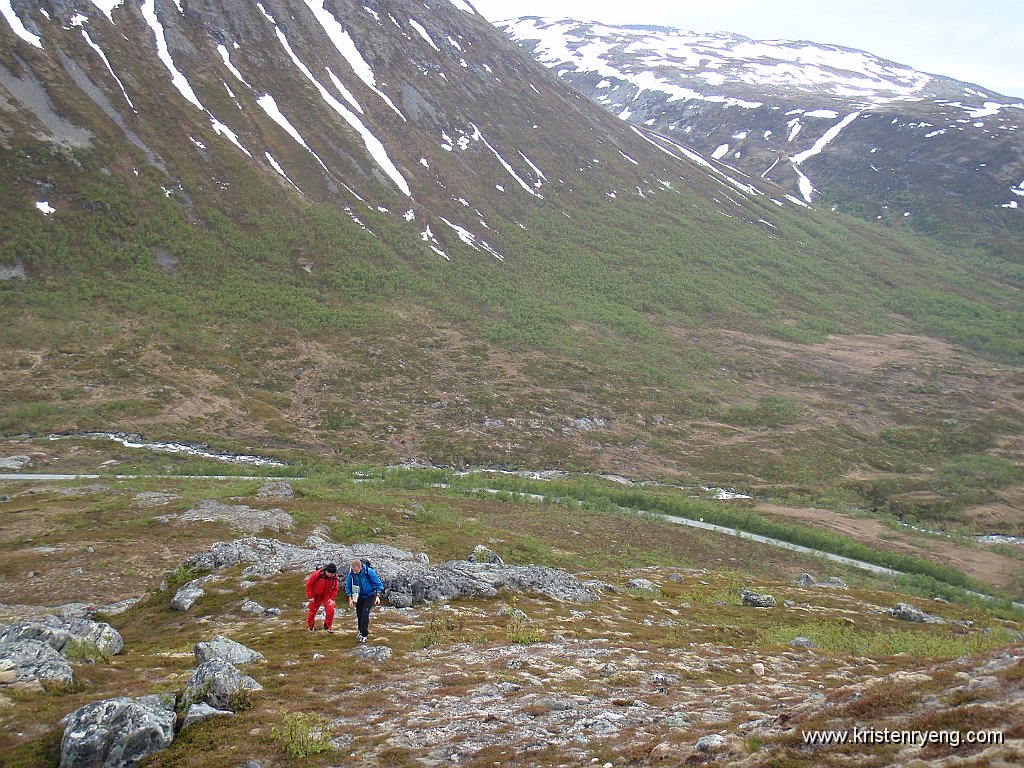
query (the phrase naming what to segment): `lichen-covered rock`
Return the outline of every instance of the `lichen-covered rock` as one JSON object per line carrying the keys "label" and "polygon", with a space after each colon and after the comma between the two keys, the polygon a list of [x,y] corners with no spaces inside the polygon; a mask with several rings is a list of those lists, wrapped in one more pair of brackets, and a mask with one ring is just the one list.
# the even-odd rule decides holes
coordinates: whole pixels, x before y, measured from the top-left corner
{"label": "lichen-covered rock", "polygon": [[95,647],[103,655],[117,655],[125,645],[119,633],[108,624],[84,618],[61,617],[49,614],[35,620],[20,622],[0,629],[0,643],[22,640],[37,640],[51,646],[56,651],[63,652],[69,643],[79,643]]}
{"label": "lichen-covered rock", "polygon": [[182,522],[224,522],[243,532],[256,533],[266,528],[276,531],[289,530],[295,525],[290,513],[278,508],[264,510],[252,508],[245,505],[230,505],[214,500],[204,500],[195,507],[181,514],[178,519]]}
{"label": "lichen-covered rock", "polygon": [[196,643],[194,650],[197,664],[201,665],[212,659],[222,659],[231,664],[243,664],[259,662],[265,660],[263,655],[239,643],[221,635],[213,636],[212,641]]}
{"label": "lichen-covered rock", "polygon": [[941,618],[926,613],[911,604],[905,603],[899,603],[888,611],[892,617],[899,620],[921,623],[945,623]]}
{"label": "lichen-covered rock", "polygon": [[294,492],[290,484],[286,481],[269,481],[260,486],[256,493],[256,497],[264,499],[271,499],[290,500],[294,498]]}
{"label": "lichen-covered rock", "polygon": [[642,578],[633,578],[628,581],[626,585],[627,589],[637,590],[656,594],[660,592],[659,587],[650,580]]}
{"label": "lichen-covered rock", "polygon": [[792,639],[789,643],[791,647],[797,648],[814,649],[819,647],[813,640],[805,637],[799,636]]}
{"label": "lichen-covered rock", "polygon": [[241,612],[248,615],[259,615],[261,616],[265,614],[265,609],[260,603],[247,599],[243,601],[241,608]]}
{"label": "lichen-covered rock", "polygon": [[814,576],[809,573],[804,573],[799,577],[797,578],[795,582],[797,586],[806,587],[811,587],[816,586],[817,582]]}
{"label": "lichen-covered rock", "polygon": [[765,608],[771,608],[776,607],[776,600],[772,595],[766,594],[762,594],[743,589],[739,592],[742,605]]}
{"label": "lichen-covered rock", "polygon": [[205,591],[202,586],[209,581],[211,577],[207,576],[193,580],[181,586],[176,592],[170,603],[172,609],[184,612],[190,610],[200,597],[205,596]]}
{"label": "lichen-covered rock", "polygon": [[217,709],[205,703],[197,703],[190,706],[185,716],[181,729],[183,730],[197,723],[217,717],[228,716],[234,716],[233,711]]}
{"label": "lichen-covered rock", "polygon": [[696,749],[701,752],[708,753],[713,753],[719,751],[725,747],[725,738],[718,734],[712,734],[699,738],[695,744]]}
{"label": "lichen-covered rock", "polygon": [[34,639],[19,639],[0,643],[0,686],[23,687],[39,687],[43,682],[63,686],[71,685],[73,679],[73,670],[67,659],[47,643]]}
{"label": "lichen-covered rock", "polygon": [[392,649],[386,646],[361,645],[356,648],[355,654],[358,658],[375,662],[384,662],[392,656]]}
{"label": "lichen-covered rock", "polygon": [[383,580],[389,602],[396,607],[411,607],[414,603],[445,601],[458,597],[495,596],[500,588],[516,593],[537,593],[565,601],[587,603],[598,600],[595,591],[564,571],[533,565],[515,566],[457,560],[431,566],[426,554],[409,552],[385,545],[367,544],[344,546],[326,543],[311,547],[302,547],[275,540],[253,537],[229,542],[218,542],[207,552],[189,558],[183,565],[204,570],[212,570],[245,564],[280,570],[310,571],[326,562],[345,563],[361,558],[371,559],[375,570]]}
{"label": "lichen-covered rock", "polygon": [[846,582],[840,578],[835,576],[833,576],[823,582],[819,582],[816,586],[823,588],[845,589],[849,587]]}
{"label": "lichen-covered rock", "polygon": [[262,690],[262,686],[252,678],[242,673],[228,661],[220,658],[213,658],[197,666],[185,688],[184,699],[188,705],[201,702],[205,702],[218,709],[230,709],[234,697],[244,690]]}
{"label": "lichen-covered rock", "polygon": [[60,768],[127,768],[135,765],[145,757],[168,747],[173,741],[176,716],[172,697],[149,696],[138,699],[120,697],[88,704],[64,717],[65,729],[61,744]]}

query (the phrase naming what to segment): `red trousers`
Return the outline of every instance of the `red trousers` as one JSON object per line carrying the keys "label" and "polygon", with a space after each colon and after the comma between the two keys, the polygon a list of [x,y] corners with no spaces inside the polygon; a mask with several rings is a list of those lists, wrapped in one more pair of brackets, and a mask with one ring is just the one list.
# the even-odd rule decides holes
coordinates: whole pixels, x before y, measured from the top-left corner
{"label": "red trousers", "polygon": [[310,630],[314,627],[314,623],[317,612],[321,604],[324,605],[325,611],[324,629],[331,629],[335,612],[336,604],[336,600],[332,598],[327,598],[318,596],[311,598],[307,618],[307,626]]}

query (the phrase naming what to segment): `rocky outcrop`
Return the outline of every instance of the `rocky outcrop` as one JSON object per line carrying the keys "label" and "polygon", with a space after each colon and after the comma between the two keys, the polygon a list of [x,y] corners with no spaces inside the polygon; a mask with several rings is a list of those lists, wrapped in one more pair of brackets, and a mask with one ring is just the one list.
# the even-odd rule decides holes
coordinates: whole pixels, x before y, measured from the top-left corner
{"label": "rocky outcrop", "polygon": [[212,641],[196,643],[194,650],[197,664],[201,665],[213,659],[221,659],[231,664],[243,664],[260,662],[265,660],[263,655],[239,643],[221,635],[213,636]]}
{"label": "rocky outcrop", "polygon": [[495,597],[502,588],[517,593],[537,593],[568,602],[589,603],[598,600],[597,594],[574,577],[563,571],[536,565],[516,566],[450,561],[437,566],[416,568],[396,574],[386,581],[388,601],[398,607],[409,607],[417,603],[446,601],[459,597]]}
{"label": "rocky outcrop", "polygon": [[294,524],[291,515],[279,508],[265,510],[255,509],[245,505],[230,505],[214,500],[204,500],[195,507],[179,515],[180,522],[225,522],[241,532],[257,533],[265,529],[279,531],[291,529]]}
{"label": "rocky outcrop", "polygon": [[184,700],[188,705],[204,702],[217,709],[230,710],[233,699],[244,691],[262,690],[262,686],[252,678],[242,673],[229,662],[221,658],[213,658],[198,666],[194,671],[185,689]]}
{"label": "rocky outcrop", "polygon": [[286,481],[269,481],[260,486],[256,493],[257,498],[265,499],[290,500],[294,499],[294,492],[290,484]]}
{"label": "rocky outcrop", "polygon": [[61,744],[60,768],[92,768],[97,765],[106,768],[125,768],[136,765],[142,759],[169,746],[173,740],[176,717],[173,698],[155,695],[136,699],[122,697],[91,703],[71,713],[64,718],[65,729]]}
{"label": "rocky outcrop", "polygon": [[920,623],[945,623],[943,619],[926,613],[911,604],[905,603],[899,603],[888,611],[893,618],[904,621]]}
{"label": "rocky outcrop", "polygon": [[543,594],[558,600],[587,603],[598,599],[594,590],[566,572],[537,565],[515,566],[459,560],[431,566],[426,554],[409,552],[385,545],[367,544],[344,546],[321,541],[312,547],[302,547],[271,539],[252,537],[213,545],[209,551],[189,558],[183,565],[202,570],[212,570],[246,564],[245,572],[261,573],[288,570],[310,571],[326,562],[345,563],[361,558],[369,559],[384,582],[388,599],[395,607],[409,607],[416,603],[444,601],[459,597],[493,597],[501,588],[513,592]]}
{"label": "rocky outcrop", "polygon": [[740,599],[742,605],[764,608],[772,608],[776,607],[776,600],[772,595],[766,594],[762,594],[743,589],[745,590],[740,590]]}
{"label": "rocky outcrop", "polygon": [[77,643],[93,647],[100,653],[106,656],[119,654],[124,647],[124,643],[120,634],[108,624],[84,618],[64,618],[48,614],[38,619],[13,624],[0,629],[0,644],[22,640],[35,640],[51,646],[55,651],[64,652],[72,644]]}
{"label": "rocky outcrop", "polygon": [[26,639],[0,643],[0,687],[31,688],[39,689],[43,683],[64,686],[70,685],[73,680],[73,670],[67,659],[47,643],[31,639]]}

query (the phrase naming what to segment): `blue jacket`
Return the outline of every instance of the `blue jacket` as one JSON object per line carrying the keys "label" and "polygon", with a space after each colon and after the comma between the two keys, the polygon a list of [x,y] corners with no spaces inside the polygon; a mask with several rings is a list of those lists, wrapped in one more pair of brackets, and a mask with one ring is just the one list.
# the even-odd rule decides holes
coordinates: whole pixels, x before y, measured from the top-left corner
{"label": "blue jacket", "polygon": [[370,567],[364,564],[361,572],[357,575],[350,569],[347,575],[345,589],[347,595],[351,597],[353,593],[353,586],[358,586],[360,598],[368,597],[378,594],[383,595],[385,591],[385,587],[376,572]]}

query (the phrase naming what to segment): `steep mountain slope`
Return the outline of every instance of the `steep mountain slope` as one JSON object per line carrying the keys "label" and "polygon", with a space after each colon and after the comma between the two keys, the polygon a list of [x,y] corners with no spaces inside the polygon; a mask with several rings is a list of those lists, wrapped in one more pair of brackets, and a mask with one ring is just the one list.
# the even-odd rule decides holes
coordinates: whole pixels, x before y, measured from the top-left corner
{"label": "steep mountain slope", "polygon": [[499,23],[507,33],[570,84],[625,120],[655,129],[760,178],[772,179],[808,201],[820,202],[875,219],[911,224],[931,233],[957,232],[967,242],[978,239],[1019,261],[1024,212],[1024,100],[1003,97],[978,86],[921,72],[858,50],[804,41],[760,41],[726,33],[701,34],[678,29],[636,26],[619,27],[572,20],[526,17]]}
{"label": "steep mountain slope", "polygon": [[316,0],[27,4],[18,0],[2,11],[0,63],[0,323],[0,434],[90,429],[275,449],[287,460],[396,461],[586,467],[640,476],[702,476],[723,482],[817,493],[838,484],[857,502],[930,515],[991,503],[1000,532],[1020,521],[1001,512],[1017,486],[1022,410],[1015,367],[1024,353],[1024,321],[1013,285],[987,263],[817,209],[770,181],[751,178],[674,140],[618,120],[570,89],[462,2],[341,4]]}

